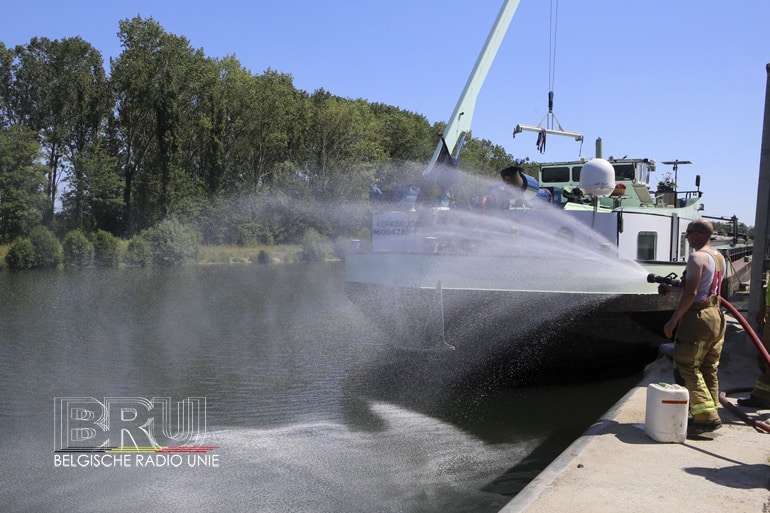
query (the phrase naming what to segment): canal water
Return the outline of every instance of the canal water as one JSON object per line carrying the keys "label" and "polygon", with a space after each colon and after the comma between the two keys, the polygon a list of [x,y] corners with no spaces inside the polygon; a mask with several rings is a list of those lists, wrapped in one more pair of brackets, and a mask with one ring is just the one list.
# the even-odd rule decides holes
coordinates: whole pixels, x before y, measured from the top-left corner
{"label": "canal water", "polygon": [[[640,379],[638,375],[555,386],[511,386],[490,376],[466,375],[454,352],[414,353],[395,350],[344,295],[342,263],[99,270],[67,272],[0,273],[0,499],[3,511],[116,512],[152,511],[309,512],[412,512],[497,511]],[[175,417],[186,421],[198,453],[153,453],[67,452],[62,449],[92,447],[109,432],[109,447],[131,444],[115,442],[115,426],[124,426],[139,451],[137,421],[155,419],[142,427],[151,434],[172,423],[142,407],[154,398],[170,398],[172,420],[179,401],[196,412]],[[134,408],[105,408],[109,402]]]}

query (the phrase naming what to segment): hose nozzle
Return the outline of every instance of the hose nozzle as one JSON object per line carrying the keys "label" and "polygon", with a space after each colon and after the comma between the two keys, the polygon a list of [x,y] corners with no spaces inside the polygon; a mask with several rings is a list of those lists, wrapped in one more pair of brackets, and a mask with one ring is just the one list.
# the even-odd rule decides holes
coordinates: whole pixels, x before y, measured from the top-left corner
{"label": "hose nozzle", "polygon": [[679,278],[677,274],[672,272],[665,276],[656,275],[653,273],[647,274],[647,283],[656,283],[660,284],[658,290],[660,294],[664,295],[668,293],[669,291],[666,285],[674,287],[682,287],[682,282]]}

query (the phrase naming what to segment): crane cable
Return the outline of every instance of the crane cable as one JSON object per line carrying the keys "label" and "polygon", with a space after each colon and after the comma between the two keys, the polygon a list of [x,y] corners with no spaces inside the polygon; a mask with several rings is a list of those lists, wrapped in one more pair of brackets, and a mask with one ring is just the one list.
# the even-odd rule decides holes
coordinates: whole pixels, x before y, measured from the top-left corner
{"label": "crane cable", "polygon": [[[548,67],[548,111],[544,117],[538,125],[539,131],[536,143],[536,147],[541,154],[545,153],[547,136],[546,129],[553,130],[553,121],[555,117],[553,110],[553,106],[556,57],[556,42],[558,14],[558,0],[556,0],[556,7],[554,11],[554,0],[551,0],[550,5],[549,28],[549,44]],[[544,120],[545,122],[545,128],[540,128]]]}
{"label": "crane cable", "polygon": [[558,0],[555,0],[555,10],[554,7],[554,0],[551,0],[550,5],[549,34],[549,53],[548,100],[548,111],[546,127],[553,130],[553,104],[555,79],[556,61],[556,40],[558,25]]}
{"label": "crane cable", "polygon": [[582,148],[584,137],[578,133],[565,131],[553,110],[556,67],[556,47],[558,28],[558,0],[550,0],[549,34],[548,79],[548,110],[537,125],[533,126],[517,124],[513,132],[513,137],[524,131],[530,131],[538,133],[536,145],[537,150],[541,153],[545,153],[547,135],[551,134],[574,137],[576,141],[580,142],[579,154],[582,159]]}

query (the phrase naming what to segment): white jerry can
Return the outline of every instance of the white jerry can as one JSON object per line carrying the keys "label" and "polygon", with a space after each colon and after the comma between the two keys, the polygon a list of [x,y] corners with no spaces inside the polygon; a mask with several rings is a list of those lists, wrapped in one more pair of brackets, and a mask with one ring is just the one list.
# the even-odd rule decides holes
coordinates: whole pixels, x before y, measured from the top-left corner
{"label": "white jerry can", "polygon": [[686,439],[688,416],[689,394],[686,388],[673,384],[658,383],[648,385],[647,390],[646,409],[645,432],[652,439],[661,442],[669,442],[684,443]]}

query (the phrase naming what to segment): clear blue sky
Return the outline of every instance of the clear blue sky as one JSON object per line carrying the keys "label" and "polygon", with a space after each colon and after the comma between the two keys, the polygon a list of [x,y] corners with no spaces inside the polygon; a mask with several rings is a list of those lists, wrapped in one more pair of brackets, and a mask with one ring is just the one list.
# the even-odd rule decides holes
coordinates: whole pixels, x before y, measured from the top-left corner
{"label": "clear blue sky", "polygon": [[[583,157],[595,156],[594,140],[601,136],[604,156],[648,157],[658,161],[691,160],[693,165],[679,167],[680,190],[694,190],[694,175],[701,174],[707,216],[736,216],[753,226],[767,76],[765,67],[770,61],[770,2],[766,0],[562,0],[558,5],[554,76],[555,112],[564,129],[584,134]],[[387,2],[292,0],[166,0],[80,1],[40,0],[32,2],[6,2],[0,22],[0,40],[8,46],[27,43],[35,35],[52,39],[80,36],[102,52],[109,73],[109,58],[119,55],[118,21],[138,15],[155,18],[167,32],[185,37],[209,57],[235,56],[252,72],[261,73],[268,68],[293,75],[295,87],[311,92],[322,87],[335,95],[385,103],[425,115],[432,122],[448,120],[503,0],[391,0]],[[545,155],[538,154],[532,132],[511,138],[516,123],[536,125],[547,112],[551,1],[522,0],[479,98],[473,123],[473,135],[503,146],[517,158],[529,157],[539,161],[569,160],[580,156],[578,142],[550,137]],[[658,178],[670,168],[659,163]]]}

